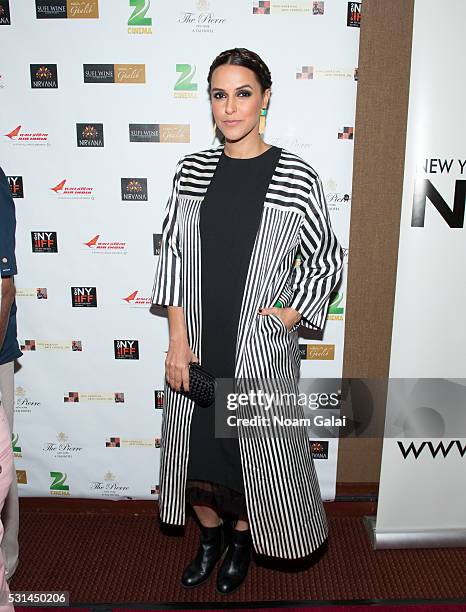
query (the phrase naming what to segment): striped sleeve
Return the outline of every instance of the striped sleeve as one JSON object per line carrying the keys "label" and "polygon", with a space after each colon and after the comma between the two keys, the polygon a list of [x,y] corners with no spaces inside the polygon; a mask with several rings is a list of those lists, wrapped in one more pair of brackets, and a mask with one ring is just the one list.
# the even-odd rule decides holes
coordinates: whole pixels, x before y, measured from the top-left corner
{"label": "striped sleeve", "polygon": [[183,158],[177,164],[172,184],[171,194],[166,205],[163,223],[159,257],[155,277],[152,295],[152,304],[166,306],[182,306],[181,257],[181,252],[179,238],[178,211],[178,196]]}
{"label": "striped sleeve", "polygon": [[302,316],[301,320],[292,328],[295,329],[301,325],[313,329],[321,330],[324,326],[331,293],[342,275],[343,263],[343,251],[333,231],[323,188],[320,177],[316,176],[312,183],[304,217],[300,230],[300,243],[299,248],[302,257],[301,264],[293,269],[291,276],[290,283],[293,294],[291,299],[287,306],[296,309]]}

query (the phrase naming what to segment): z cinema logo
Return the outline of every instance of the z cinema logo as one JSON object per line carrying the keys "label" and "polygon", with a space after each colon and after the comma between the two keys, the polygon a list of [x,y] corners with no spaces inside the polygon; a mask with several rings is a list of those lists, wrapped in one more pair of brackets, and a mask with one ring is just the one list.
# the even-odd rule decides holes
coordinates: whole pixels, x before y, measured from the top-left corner
{"label": "z cinema logo", "polygon": [[145,64],[83,64],[84,79],[84,83],[145,83]]}
{"label": "z cinema logo", "polygon": [[58,88],[57,64],[30,64],[31,89],[47,89]]}
{"label": "z cinema logo", "polygon": [[96,287],[71,287],[72,307],[92,307],[97,308],[97,294]]}
{"label": "z cinema logo", "polygon": [[147,16],[147,13],[150,7],[150,0],[129,0],[129,5],[134,8],[132,13],[128,21],[128,33],[131,34],[144,34],[142,35],[152,34],[152,18]]}
{"label": "z cinema logo", "polygon": [[103,123],[76,123],[77,137],[77,147],[104,147]]}
{"label": "z cinema logo", "polygon": [[6,176],[9,183],[11,194],[13,198],[24,198],[23,180],[23,176],[10,176]]}
{"label": "z cinema logo", "polygon": [[32,253],[58,253],[57,232],[35,231],[31,231],[32,249]]}
{"label": "z cinema logo", "polygon": [[139,360],[139,340],[114,340],[114,353],[115,359]]}
{"label": "z cinema logo", "polygon": [[147,178],[121,178],[121,197],[123,201],[147,201],[148,199]]}
{"label": "z cinema logo", "polygon": [[85,19],[92,18],[96,19],[99,17],[98,0],[36,0],[36,19],[58,19],[62,18],[81,19]]}
{"label": "z cinema logo", "polygon": [[174,143],[190,143],[190,124],[129,124],[129,138],[130,142],[146,142],[163,143],[167,142]]}
{"label": "z cinema logo", "polygon": [[10,12],[9,4],[9,0],[0,0],[0,25],[11,25]]}

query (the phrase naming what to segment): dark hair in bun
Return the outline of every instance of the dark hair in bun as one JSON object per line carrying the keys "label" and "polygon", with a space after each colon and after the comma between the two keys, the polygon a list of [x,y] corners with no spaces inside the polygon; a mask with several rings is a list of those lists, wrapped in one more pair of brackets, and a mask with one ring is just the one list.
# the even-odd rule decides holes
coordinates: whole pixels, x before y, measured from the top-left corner
{"label": "dark hair in bun", "polygon": [[210,93],[212,73],[218,66],[226,64],[242,66],[251,69],[256,75],[261,87],[262,93],[272,85],[271,75],[267,66],[261,58],[254,52],[244,48],[236,48],[224,51],[217,56],[211,64],[207,78]]}

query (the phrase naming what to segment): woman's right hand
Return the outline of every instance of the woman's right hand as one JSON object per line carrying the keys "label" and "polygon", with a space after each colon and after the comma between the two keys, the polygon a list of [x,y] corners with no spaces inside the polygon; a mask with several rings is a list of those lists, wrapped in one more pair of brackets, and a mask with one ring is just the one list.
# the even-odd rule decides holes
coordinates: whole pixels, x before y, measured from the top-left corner
{"label": "woman's right hand", "polygon": [[191,350],[187,341],[182,341],[170,341],[165,362],[165,369],[166,379],[172,389],[180,391],[182,383],[184,391],[189,391],[189,365],[190,361],[199,362],[198,358]]}

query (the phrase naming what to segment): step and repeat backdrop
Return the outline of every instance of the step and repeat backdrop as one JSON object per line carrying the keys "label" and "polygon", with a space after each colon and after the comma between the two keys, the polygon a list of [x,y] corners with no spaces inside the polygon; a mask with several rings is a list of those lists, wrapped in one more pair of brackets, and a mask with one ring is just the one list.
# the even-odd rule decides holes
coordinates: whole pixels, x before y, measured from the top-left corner
{"label": "step and repeat backdrop", "polygon": [[[299,154],[317,170],[323,181],[334,230],[346,252],[348,247],[360,15],[360,2],[293,0],[180,0],[158,4],[147,0],[0,0],[0,155],[0,163],[9,179],[16,206],[18,336],[23,352],[15,378],[16,397],[13,445],[21,496],[58,496],[157,499],[161,425],[164,402],[164,361],[168,343],[167,319],[150,313],[150,302],[160,240],[163,215],[177,161],[184,155],[216,145],[206,81],[209,67],[218,52],[234,47],[246,47],[260,54],[271,70],[273,82],[265,141]],[[301,337],[302,377],[308,391],[314,378],[329,378],[338,393],[342,369],[346,283],[346,273],[329,309],[324,335]],[[334,498],[338,438],[317,427],[309,433],[324,500]]]}

